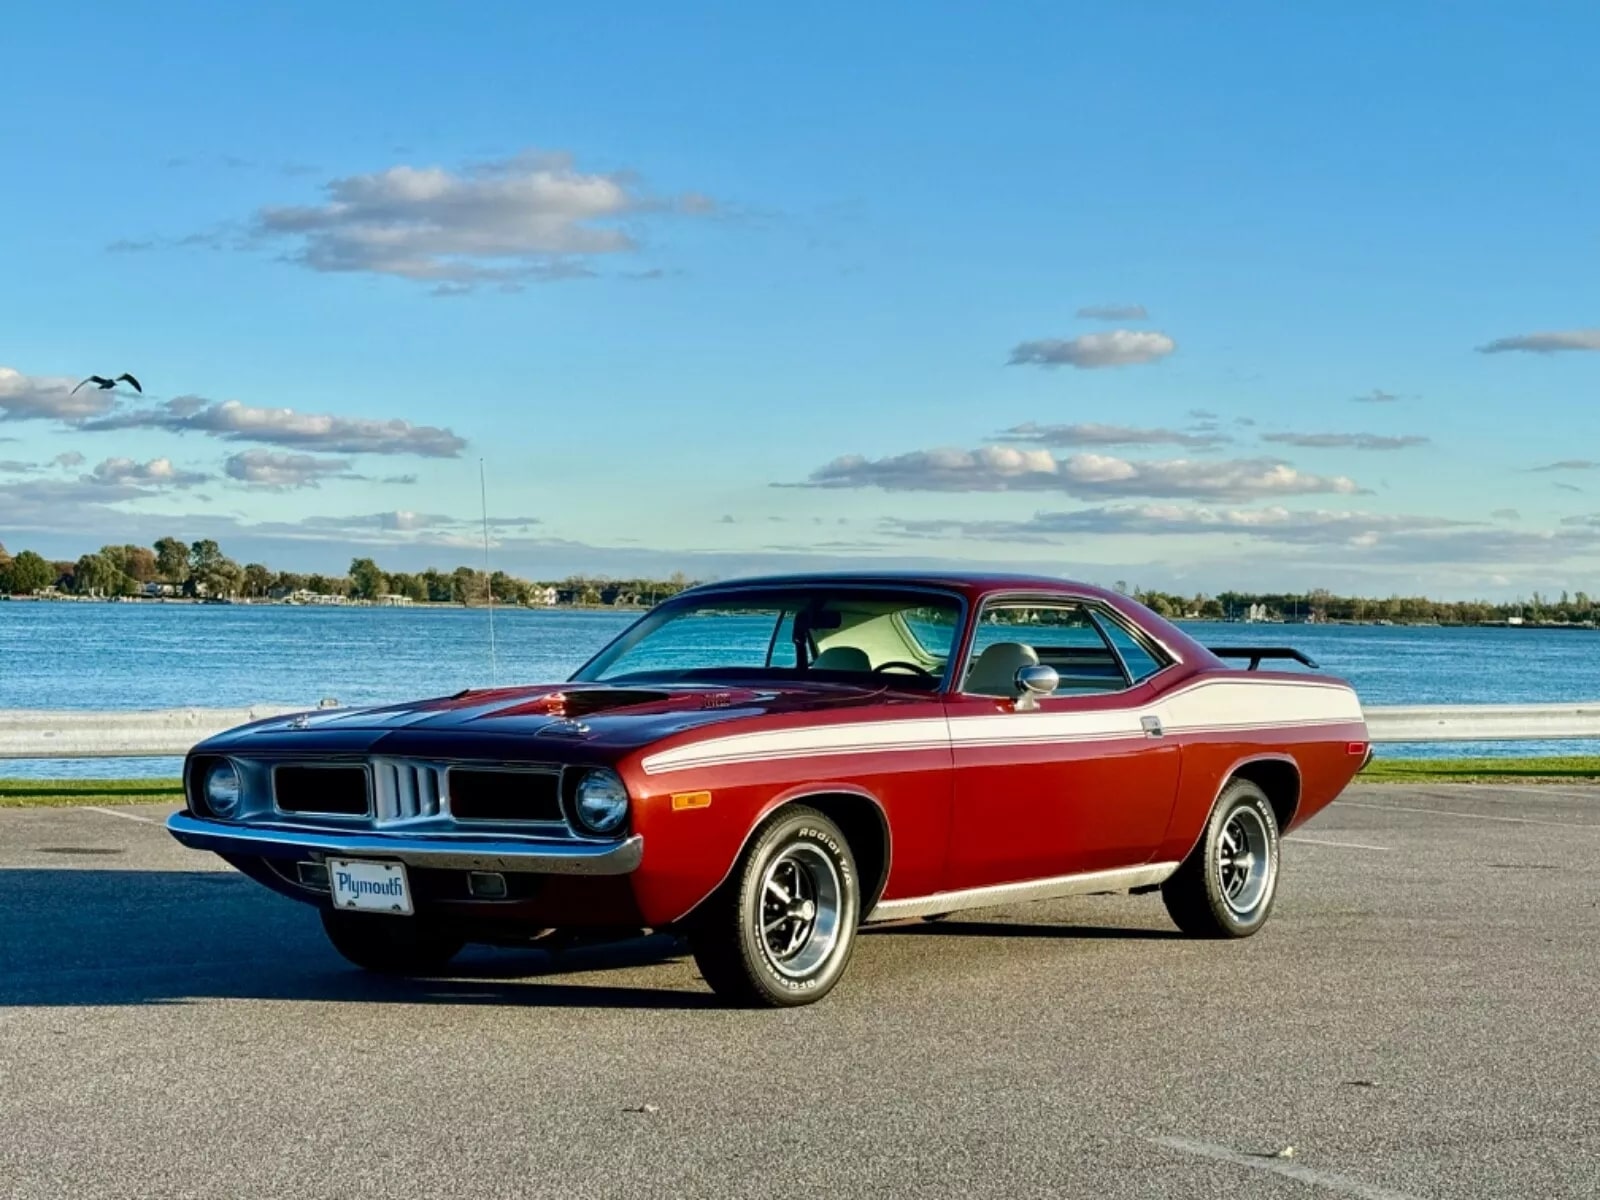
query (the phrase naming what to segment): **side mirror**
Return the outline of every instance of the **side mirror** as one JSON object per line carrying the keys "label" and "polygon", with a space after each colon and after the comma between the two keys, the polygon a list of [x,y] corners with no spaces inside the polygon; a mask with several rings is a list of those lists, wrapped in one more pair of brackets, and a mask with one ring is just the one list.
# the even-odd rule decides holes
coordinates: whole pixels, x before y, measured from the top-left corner
{"label": "side mirror", "polygon": [[1033,711],[1037,709],[1039,697],[1052,694],[1059,687],[1059,676],[1055,668],[1042,664],[1030,664],[1017,669],[1015,682],[1018,695],[1015,702],[1015,711]]}

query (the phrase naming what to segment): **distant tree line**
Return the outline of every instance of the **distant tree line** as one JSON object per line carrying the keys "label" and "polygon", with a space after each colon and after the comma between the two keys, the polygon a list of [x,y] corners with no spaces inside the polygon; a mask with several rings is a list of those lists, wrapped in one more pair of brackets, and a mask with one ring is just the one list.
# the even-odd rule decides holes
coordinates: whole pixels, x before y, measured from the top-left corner
{"label": "distant tree line", "polygon": [[1246,620],[1253,607],[1271,619],[1329,622],[1362,622],[1387,621],[1399,624],[1476,625],[1520,618],[1529,623],[1600,623],[1600,603],[1582,590],[1553,597],[1535,591],[1529,598],[1506,602],[1433,600],[1423,597],[1374,598],[1336,595],[1320,588],[1303,593],[1250,593],[1229,591],[1213,596],[1198,594],[1191,596],[1129,588],[1119,582],[1117,590],[1126,592],[1168,619]]}
{"label": "distant tree line", "polygon": [[[151,592],[196,597],[283,599],[300,594],[370,601],[393,595],[421,603],[484,604],[491,593],[496,604],[518,605],[551,603],[588,606],[648,606],[680,592],[692,583],[682,572],[663,580],[574,575],[558,581],[535,582],[460,565],[452,570],[429,569],[414,573],[384,571],[372,557],[355,558],[344,576],[276,571],[261,563],[237,564],[210,538],[188,543],[168,536],[152,546],[107,545],[74,561],[51,561],[28,549],[12,556],[0,544],[0,595],[29,595],[51,590],[85,596],[132,596]],[[1507,602],[1433,600],[1422,597],[1373,598],[1335,595],[1321,588],[1302,593],[1252,593],[1233,591],[1191,596],[1129,587],[1123,580],[1112,585],[1170,619],[1244,620],[1254,608],[1271,619],[1473,625],[1520,618],[1529,623],[1600,623],[1600,604],[1583,590],[1554,597],[1535,592],[1527,599]]]}
{"label": "distant tree line", "polygon": [[391,595],[415,602],[485,604],[490,595],[499,604],[650,605],[684,590],[691,582],[681,572],[663,580],[575,576],[553,582],[532,582],[496,570],[490,574],[463,565],[450,570],[429,569],[414,573],[385,571],[371,558],[354,558],[345,576],[277,571],[261,563],[238,564],[211,538],[188,543],[170,537],[157,540],[153,546],[107,545],[74,561],[51,561],[29,549],[12,556],[0,544],[0,595],[33,595],[48,591],[91,597],[133,596],[149,594],[209,598],[285,599],[297,596],[341,597],[372,602]]}

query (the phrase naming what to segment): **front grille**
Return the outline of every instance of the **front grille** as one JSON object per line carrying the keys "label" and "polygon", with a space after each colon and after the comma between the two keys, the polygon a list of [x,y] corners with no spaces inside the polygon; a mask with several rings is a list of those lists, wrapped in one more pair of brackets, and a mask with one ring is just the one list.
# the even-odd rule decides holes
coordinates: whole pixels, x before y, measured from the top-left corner
{"label": "front grille", "polygon": [[437,817],[440,813],[443,792],[443,770],[430,764],[397,759],[375,759],[372,764],[378,820],[382,821]]}
{"label": "front grille", "polygon": [[311,767],[307,766],[277,766],[273,773],[274,798],[278,809],[287,813],[350,816],[367,816],[369,812],[368,778],[365,768],[358,766]]}
{"label": "front grille", "polygon": [[449,770],[450,810],[457,820],[558,823],[563,820],[559,791],[560,774],[556,771],[480,769],[455,767]]}

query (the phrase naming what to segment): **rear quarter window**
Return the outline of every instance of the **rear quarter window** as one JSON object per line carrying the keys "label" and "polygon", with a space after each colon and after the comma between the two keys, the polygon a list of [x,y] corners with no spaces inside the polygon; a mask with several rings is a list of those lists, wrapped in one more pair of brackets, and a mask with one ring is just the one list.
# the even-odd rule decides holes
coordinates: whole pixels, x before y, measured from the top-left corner
{"label": "rear quarter window", "polygon": [[1152,676],[1168,664],[1169,660],[1156,649],[1148,648],[1125,627],[1109,616],[1099,616],[1098,622],[1106,637],[1122,660],[1132,682],[1136,684]]}

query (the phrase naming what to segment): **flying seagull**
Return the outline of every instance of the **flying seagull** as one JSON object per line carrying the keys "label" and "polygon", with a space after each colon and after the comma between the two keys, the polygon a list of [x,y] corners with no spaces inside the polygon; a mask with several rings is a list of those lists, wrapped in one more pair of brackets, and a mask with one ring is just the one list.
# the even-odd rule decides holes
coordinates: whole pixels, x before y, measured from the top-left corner
{"label": "flying seagull", "polygon": [[100,390],[108,390],[114,388],[118,383],[126,381],[138,392],[142,395],[142,388],[138,380],[130,374],[124,373],[114,379],[93,375],[81,381],[72,390],[72,394],[87,384],[94,383]]}

